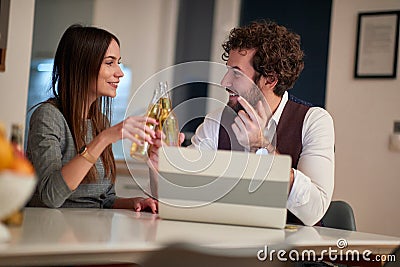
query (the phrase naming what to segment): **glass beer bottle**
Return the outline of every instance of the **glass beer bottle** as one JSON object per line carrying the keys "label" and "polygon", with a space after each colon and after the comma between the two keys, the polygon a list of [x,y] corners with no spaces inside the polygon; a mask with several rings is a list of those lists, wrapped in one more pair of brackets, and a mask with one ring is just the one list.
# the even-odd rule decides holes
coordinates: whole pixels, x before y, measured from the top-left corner
{"label": "glass beer bottle", "polygon": [[168,90],[168,86],[165,81],[162,86],[163,95],[160,99],[160,106],[159,125],[160,129],[164,134],[164,142],[169,146],[179,146],[179,127],[177,118],[175,114],[172,109],[171,99]]}
{"label": "glass beer bottle", "polygon": [[23,139],[22,137],[23,133],[23,128],[22,124],[14,124],[16,123],[12,124],[11,138],[10,139],[11,142],[14,147],[14,151],[16,154],[16,156],[22,157],[24,156],[23,143]]}
{"label": "glass beer bottle", "polygon": [[[159,100],[162,95],[162,90],[161,86],[157,86],[155,90],[147,111],[146,116],[156,119],[158,122],[160,107]],[[134,142],[133,142],[130,150],[130,154],[132,158],[140,160],[146,160],[148,157],[148,151],[150,148],[151,144],[144,140],[143,145],[139,145]],[[152,129],[155,129],[155,125],[148,122],[147,126]],[[134,137],[138,137],[137,135]]]}

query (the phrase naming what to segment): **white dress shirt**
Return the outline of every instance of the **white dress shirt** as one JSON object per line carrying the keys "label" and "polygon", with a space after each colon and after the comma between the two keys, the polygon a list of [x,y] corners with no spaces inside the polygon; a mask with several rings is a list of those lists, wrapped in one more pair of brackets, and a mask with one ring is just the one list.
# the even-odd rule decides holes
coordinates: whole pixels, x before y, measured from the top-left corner
{"label": "white dress shirt", "polygon": [[[332,197],[334,186],[334,127],[332,118],[327,111],[319,107],[311,107],[307,112],[303,121],[302,134],[302,150],[297,167],[294,171],[294,182],[288,198],[287,208],[306,225],[313,225],[319,221],[323,216],[328,208]],[[218,141],[222,108],[206,116],[203,123],[198,127],[195,134],[192,138],[192,146],[198,147],[202,149],[210,149],[214,150],[218,149]],[[284,108],[288,100],[288,94],[286,91],[278,107],[269,121],[265,130],[268,137],[273,135],[278,124]]]}

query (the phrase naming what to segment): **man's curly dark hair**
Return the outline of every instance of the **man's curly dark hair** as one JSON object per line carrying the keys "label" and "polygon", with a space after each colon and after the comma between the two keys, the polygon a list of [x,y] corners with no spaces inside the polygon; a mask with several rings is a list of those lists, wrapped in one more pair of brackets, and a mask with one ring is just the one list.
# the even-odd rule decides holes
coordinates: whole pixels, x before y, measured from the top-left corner
{"label": "man's curly dark hair", "polygon": [[259,74],[264,76],[271,81],[278,80],[276,87],[274,89],[274,93],[279,96],[283,96],[284,92],[293,87],[300,74],[304,67],[304,60],[303,62],[304,53],[301,49],[300,44],[300,35],[290,31],[286,27],[278,25],[275,22],[262,20],[253,22],[247,26],[235,28],[230,32],[228,39],[222,46],[224,50],[222,57],[224,61],[228,60],[230,51],[237,49],[256,49],[253,59],[253,67]]}

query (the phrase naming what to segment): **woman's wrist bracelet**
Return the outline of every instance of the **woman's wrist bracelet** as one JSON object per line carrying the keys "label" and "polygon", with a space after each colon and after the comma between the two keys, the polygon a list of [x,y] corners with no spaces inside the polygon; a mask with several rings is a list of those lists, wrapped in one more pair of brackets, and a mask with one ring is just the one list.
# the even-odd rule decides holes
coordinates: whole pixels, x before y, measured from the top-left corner
{"label": "woman's wrist bracelet", "polygon": [[93,154],[90,154],[86,145],[85,145],[80,149],[79,154],[79,155],[86,159],[86,160],[92,164],[95,164],[97,162],[97,158],[92,155]]}

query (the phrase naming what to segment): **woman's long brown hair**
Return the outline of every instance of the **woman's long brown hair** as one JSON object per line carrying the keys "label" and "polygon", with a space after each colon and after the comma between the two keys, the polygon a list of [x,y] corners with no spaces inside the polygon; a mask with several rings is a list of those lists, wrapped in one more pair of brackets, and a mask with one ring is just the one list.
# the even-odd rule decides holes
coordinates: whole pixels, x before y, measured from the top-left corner
{"label": "woman's long brown hair", "polygon": [[[112,99],[109,97],[99,97],[88,108],[90,88],[97,84],[98,74],[106,52],[112,40],[115,40],[119,44],[119,40],[112,34],[105,30],[93,27],[86,27],[79,25],[72,25],[64,33],[59,43],[55,56],[52,77],[52,90],[55,98],[48,100],[59,108],[66,120],[70,128],[74,141],[77,152],[86,142],[88,131],[88,126],[87,121],[83,116],[85,110],[89,110],[87,118],[91,121],[93,138],[99,134],[99,133],[110,126],[111,114],[111,107]],[[115,163],[111,144],[102,153],[100,157],[103,163],[105,176],[114,182],[116,174]],[[95,181],[98,175],[94,165],[85,177],[84,182],[89,183]]]}

